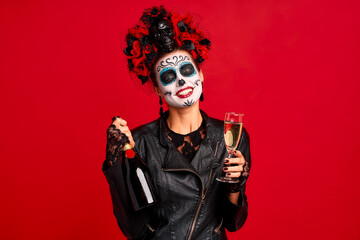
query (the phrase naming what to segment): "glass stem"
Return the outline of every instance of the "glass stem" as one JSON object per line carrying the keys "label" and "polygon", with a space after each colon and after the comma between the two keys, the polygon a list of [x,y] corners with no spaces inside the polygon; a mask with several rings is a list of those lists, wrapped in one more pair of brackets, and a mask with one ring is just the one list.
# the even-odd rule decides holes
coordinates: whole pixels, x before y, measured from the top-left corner
{"label": "glass stem", "polygon": [[[231,158],[232,154],[228,151],[228,158]],[[225,178],[227,179],[231,179],[231,177],[228,177],[225,173]],[[230,164],[230,166],[231,166],[231,165]]]}

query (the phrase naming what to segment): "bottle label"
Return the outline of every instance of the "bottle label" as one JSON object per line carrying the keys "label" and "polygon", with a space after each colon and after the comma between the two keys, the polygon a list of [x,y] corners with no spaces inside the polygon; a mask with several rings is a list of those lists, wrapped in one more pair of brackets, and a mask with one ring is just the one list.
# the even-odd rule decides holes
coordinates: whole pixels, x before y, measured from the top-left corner
{"label": "bottle label", "polygon": [[143,172],[139,167],[136,171],[136,173],[138,176],[140,182],[145,194],[145,196],[147,200],[148,204],[150,204],[154,202],[149,186],[147,181]]}

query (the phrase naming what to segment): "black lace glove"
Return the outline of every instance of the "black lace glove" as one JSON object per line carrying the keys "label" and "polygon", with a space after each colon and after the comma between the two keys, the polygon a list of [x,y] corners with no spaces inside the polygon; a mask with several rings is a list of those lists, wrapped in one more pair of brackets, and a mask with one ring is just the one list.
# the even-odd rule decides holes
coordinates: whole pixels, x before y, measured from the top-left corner
{"label": "black lace glove", "polygon": [[113,123],[107,130],[107,138],[106,157],[106,161],[108,165],[109,166],[113,166],[120,156],[123,148],[126,143],[129,143],[129,140],[127,136],[118,129],[116,127]]}

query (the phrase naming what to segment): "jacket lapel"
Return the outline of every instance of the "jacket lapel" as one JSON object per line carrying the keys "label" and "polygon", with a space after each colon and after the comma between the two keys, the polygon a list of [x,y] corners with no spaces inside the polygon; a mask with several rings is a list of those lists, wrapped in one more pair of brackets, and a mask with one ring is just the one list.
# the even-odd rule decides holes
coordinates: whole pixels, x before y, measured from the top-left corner
{"label": "jacket lapel", "polygon": [[201,173],[213,168],[214,168],[220,165],[221,159],[217,159],[217,154],[221,141],[212,124],[209,117],[202,111],[201,112],[202,116],[206,123],[206,137],[202,142],[192,161],[192,164],[198,173]]}
{"label": "jacket lapel", "polygon": [[163,170],[169,170],[167,171],[176,170],[183,170],[188,171],[197,172],[193,165],[185,159],[179,151],[173,146],[169,146],[169,150],[162,166]]}

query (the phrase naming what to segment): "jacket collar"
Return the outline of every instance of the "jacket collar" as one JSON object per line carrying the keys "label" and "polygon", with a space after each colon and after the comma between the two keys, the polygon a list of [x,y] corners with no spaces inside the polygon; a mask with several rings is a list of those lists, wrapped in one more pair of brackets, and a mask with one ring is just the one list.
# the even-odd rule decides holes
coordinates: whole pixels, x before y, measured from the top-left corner
{"label": "jacket collar", "polygon": [[164,117],[161,117],[159,123],[159,130],[160,144],[164,146],[169,148],[165,158],[162,168],[165,170],[185,170],[194,171],[200,173],[208,170],[212,168],[216,167],[220,164],[221,160],[216,158],[215,155],[221,141],[217,135],[213,125],[210,118],[206,114],[205,112],[201,111],[202,116],[206,123],[206,137],[201,144],[194,157],[191,163],[187,161],[171,142],[168,137],[165,130],[165,122],[168,116],[168,111],[164,113]]}

